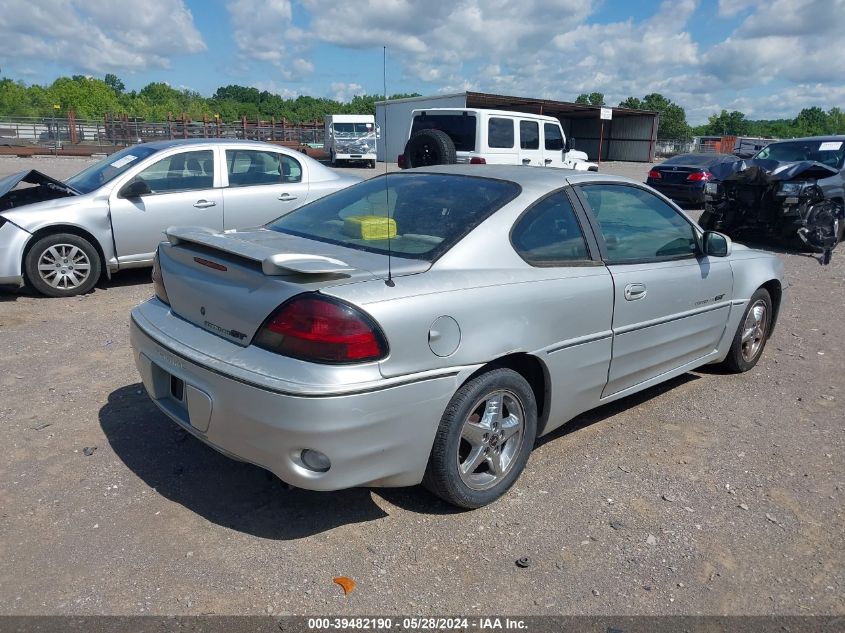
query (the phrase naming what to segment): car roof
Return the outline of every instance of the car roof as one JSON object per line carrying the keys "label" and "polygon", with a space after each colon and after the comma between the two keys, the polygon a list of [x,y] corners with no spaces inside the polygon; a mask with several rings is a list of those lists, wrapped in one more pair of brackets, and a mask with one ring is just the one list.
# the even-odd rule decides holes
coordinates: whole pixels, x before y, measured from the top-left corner
{"label": "car roof", "polygon": [[557,189],[567,184],[574,184],[590,182],[615,182],[643,184],[633,179],[597,172],[545,167],[536,167],[520,165],[483,165],[453,164],[414,168],[393,173],[425,173],[448,174],[481,177],[515,182],[524,188],[545,188],[549,190]]}
{"label": "car roof", "polygon": [[514,117],[532,119],[538,119],[548,121],[559,121],[552,116],[539,114],[508,110],[501,110],[476,107],[440,107],[436,108],[415,108],[412,113],[422,112],[427,113],[465,112],[470,113],[478,113],[487,114],[493,116],[510,117]]}
{"label": "car roof", "polygon": [[254,145],[277,148],[284,147],[261,141],[221,138],[194,138],[190,139],[166,139],[137,144],[140,146],[149,147],[157,150],[161,150],[179,146],[192,145],[241,145],[245,146]]}
{"label": "car roof", "polygon": [[838,141],[845,142],[845,135],[821,135],[819,136],[800,137],[798,138],[782,139],[769,143],[772,145],[779,143],[813,141]]}

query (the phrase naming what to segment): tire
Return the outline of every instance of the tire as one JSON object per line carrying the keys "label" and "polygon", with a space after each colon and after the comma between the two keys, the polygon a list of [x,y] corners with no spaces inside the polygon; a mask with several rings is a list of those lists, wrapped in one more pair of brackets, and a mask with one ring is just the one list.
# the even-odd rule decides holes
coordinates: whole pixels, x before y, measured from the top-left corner
{"label": "tire", "polygon": [[405,145],[404,152],[406,163],[408,168],[448,164],[453,164],[457,163],[455,146],[451,138],[442,130],[426,129],[414,133]]}
{"label": "tire", "polygon": [[[537,426],[537,407],[533,391],[528,383],[521,375],[507,368],[498,368],[485,373],[464,384],[454,395],[441,418],[422,483],[428,490],[449,503],[464,508],[476,508],[489,504],[501,496],[512,486],[523,470],[535,442]],[[462,475],[461,466],[467,466]]]}
{"label": "tire", "polygon": [[762,354],[771,331],[773,308],[771,298],[767,290],[759,288],[752,296],[739,324],[730,349],[723,366],[730,371],[736,373],[746,372],[755,366]]}
{"label": "tire", "polygon": [[376,168],[376,160],[371,160],[373,159],[369,160],[369,168],[374,169]]}
{"label": "tire", "polygon": [[68,297],[86,293],[92,289],[99,279],[103,267],[97,249],[87,240],[74,234],[56,233],[41,238],[28,250],[24,263],[25,272],[28,283],[41,294],[52,297]]}

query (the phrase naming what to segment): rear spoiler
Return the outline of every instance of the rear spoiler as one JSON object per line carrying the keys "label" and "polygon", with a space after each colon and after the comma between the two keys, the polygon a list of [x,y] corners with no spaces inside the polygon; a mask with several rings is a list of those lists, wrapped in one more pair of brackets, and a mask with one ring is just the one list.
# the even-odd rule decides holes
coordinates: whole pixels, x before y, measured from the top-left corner
{"label": "rear spoiler", "polygon": [[168,241],[174,246],[184,243],[192,243],[212,248],[260,263],[263,273],[269,276],[289,274],[291,272],[306,274],[331,274],[348,272],[355,269],[344,262],[333,258],[312,254],[279,252],[273,248],[249,241],[239,239],[236,234],[220,233],[204,227],[171,227],[165,231]]}

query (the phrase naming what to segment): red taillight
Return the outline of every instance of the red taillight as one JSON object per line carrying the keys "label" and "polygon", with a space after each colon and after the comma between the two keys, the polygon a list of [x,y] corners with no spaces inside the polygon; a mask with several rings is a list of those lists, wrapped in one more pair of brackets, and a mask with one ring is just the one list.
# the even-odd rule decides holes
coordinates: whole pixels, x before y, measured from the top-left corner
{"label": "red taillight", "polygon": [[402,169],[406,168],[406,158],[404,154],[400,154],[397,158],[397,163],[399,168]]}
{"label": "red taillight", "polygon": [[486,164],[486,159],[482,157],[475,156],[470,159],[470,164]]}
{"label": "red taillight", "polygon": [[154,255],[152,272],[151,276],[154,288],[154,292],[157,298],[169,305],[169,300],[163,280],[161,272],[158,248]]}
{"label": "red taillight", "polygon": [[296,297],[283,304],[266,320],[256,335],[254,342],[257,346],[288,356],[314,362],[333,364],[355,363],[379,360],[387,354],[387,347],[383,334],[371,318],[356,308],[340,301],[314,294],[304,294]]}
{"label": "red taillight", "polygon": [[658,180],[662,179],[662,175],[661,174],[658,170],[654,169],[652,169],[648,174],[648,179],[654,180]]}
{"label": "red taillight", "polygon": [[692,173],[687,177],[687,181],[698,182],[707,182],[712,178],[712,174],[706,171],[704,172],[696,172]]}

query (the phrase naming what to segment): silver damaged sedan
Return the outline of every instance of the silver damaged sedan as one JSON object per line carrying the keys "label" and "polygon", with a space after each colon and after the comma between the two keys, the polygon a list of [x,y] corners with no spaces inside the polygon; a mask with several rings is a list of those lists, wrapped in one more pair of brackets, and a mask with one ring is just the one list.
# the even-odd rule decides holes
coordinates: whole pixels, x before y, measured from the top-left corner
{"label": "silver damaged sedan", "polygon": [[514,485],[537,439],[584,411],[631,394],[710,362],[739,373],[757,364],[785,297],[783,266],[775,256],[736,245],[720,233],[703,231],[666,198],[638,182],[602,174],[521,167],[472,165],[424,168],[376,177],[315,201],[257,230],[222,232],[198,228],[170,228],[153,268],[156,296],[132,311],[131,339],[136,362],[148,393],[160,409],[187,431],[227,455],[265,467],[292,485],[314,490],[422,484],[450,503],[471,509],[492,502]]}
{"label": "silver damaged sedan", "polygon": [[232,140],[202,139],[161,141],[131,146],[111,155],[62,183],[36,170],[23,171],[0,180],[0,285],[18,287],[26,282],[43,295],[58,297],[87,293],[104,273],[108,275],[129,268],[149,266],[166,227],[178,224],[197,225],[219,230],[260,226],[316,198],[357,182],[360,178],[337,173],[301,153],[271,144]]}

